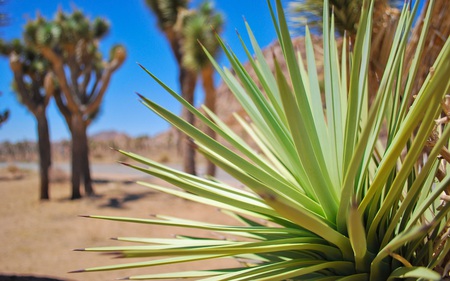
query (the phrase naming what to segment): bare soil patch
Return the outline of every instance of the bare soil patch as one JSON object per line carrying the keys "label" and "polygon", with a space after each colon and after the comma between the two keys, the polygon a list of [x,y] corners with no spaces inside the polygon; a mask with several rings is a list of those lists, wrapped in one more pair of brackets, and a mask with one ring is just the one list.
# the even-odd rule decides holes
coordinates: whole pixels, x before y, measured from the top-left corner
{"label": "bare soil patch", "polygon": [[[235,222],[212,207],[206,206],[151,190],[131,182],[124,176],[120,179],[96,181],[95,187],[99,197],[72,201],[68,200],[70,193],[70,184],[66,181],[53,182],[50,189],[51,201],[43,202],[38,201],[38,175],[34,172],[28,172],[19,177],[2,176],[0,170],[0,239],[2,250],[0,257],[0,280],[40,280],[38,279],[24,279],[24,276],[35,276],[74,281],[89,280],[113,280],[133,275],[216,267],[229,267],[237,265],[235,261],[222,259],[210,262],[202,262],[172,266],[92,273],[67,273],[71,271],[96,266],[139,261],[139,259],[126,260],[116,259],[94,253],[76,252],[72,249],[90,247],[120,245],[118,241],[109,240],[114,237],[172,237],[177,234],[190,234],[206,236],[216,235],[208,232],[194,231],[187,233],[175,228],[97,220],[79,217],[79,215],[91,214],[147,218],[152,214],[163,214],[191,219],[220,223]],[[161,184],[165,184],[157,179],[147,178],[146,181]],[[22,279],[6,279],[17,277],[22,275]]]}

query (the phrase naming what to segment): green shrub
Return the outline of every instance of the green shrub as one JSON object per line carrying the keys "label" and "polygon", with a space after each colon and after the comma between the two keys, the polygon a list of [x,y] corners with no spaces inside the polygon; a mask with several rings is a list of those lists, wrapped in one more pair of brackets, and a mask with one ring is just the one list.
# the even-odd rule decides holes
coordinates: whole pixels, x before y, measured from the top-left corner
{"label": "green shrub", "polygon": [[[143,185],[184,198],[219,207],[237,219],[238,225],[219,225],[164,216],[148,219],[96,216],[89,217],[118,221],[204,229],[243,239],[217,239],[181,236],[173,239],[137,238],[120,238],[125,241],[140,242],[144,245],[89,248],[82,250],[113,253],[120,257],[161,257],[145,262],[90,268],[82,271],[92,271],[142,267],[215,258],[230,257],[248,261],[245,266],[229,269],[181,272],[129,277],[133,280],[192,277],[204,280],[373,280],[415,279],[440,280],[442,276],[434,270],[445,267],[445,258],[450,247],[445,235],[450,205],[439,198],[450,182],[450,176],[446,175],[438,182],[436,173],[443,168],[439,155],[448,142],[450,131],[447,125],[436,126],[435,121],[441,113],[441,102],[450,88],[450,40],[446,44],[413,103],[409,104],[412,82],[419,65],[413,60],[410,69],[404,69],[404,58],[413,19],[408,3],[401,15],[387,66],[374,101],[369,107],[367,95],[367,84],[373,2],[365,1],[357,36],[351,49],[344,39],[342,56],[338,56],[333,25],[329,20],[327,3],[324,9],[324,67],[325,111],[321,99],[320,84],[317,77],[312,43],[308,30],[306,36],[307,58],[302,58],[293,48],[280,1],[276,1],[276,11],[271,10],[284,57],[287,64],[289,75],[284,75],[277,63],[272,74],[250,29],[248,30],[255,57],[243,46],[264,90],[260,90],[230,49],[220,41],[236,75],[226,68],[221,68],[213,61],[218,71],[247,113],[250,121],[238,120],[258,145],[259,154],[226,126],[220,119],[205,108],[206,116],[190,105],[149,72],[158,83],[226,141],[229,147],[217,142],[174,114],[142,96],[142,103],[195,140],[199,150],[222,169],[246,186],[245,190],[235,188],[224,183],[192,176],[128,152],[121,152],[146,166],[130,166],[182,188],[187,192],[144,183]],[[431,152],[427,154],[427,161],[420,165],[424,148],[431,135],[436,136]],[[416,53],[420,55],[423,36]],[[387,137],[379,138],[382,129]]]}

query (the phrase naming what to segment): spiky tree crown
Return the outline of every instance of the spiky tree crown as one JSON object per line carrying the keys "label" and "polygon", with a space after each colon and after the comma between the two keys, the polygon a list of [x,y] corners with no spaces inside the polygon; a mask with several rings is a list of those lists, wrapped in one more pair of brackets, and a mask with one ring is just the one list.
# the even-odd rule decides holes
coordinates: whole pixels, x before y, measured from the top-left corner
{"label": "spiky tree crown", "polygon": [[[14,39],[13,41],[7,42],[0,40],[0,54],[9,57],[10,67],[14,74],[18,76],[12,83],[11,86],[16,95],[19,102],[26,105],[30,109],[36,105],[48,103],[48,99],[42,90],[45,83],[45,78],[50,69],[50,63],[39,51],[18,39]],[[21,83],[20,87],[17,83]]]}
{"label": "spiky tree crown", "polygon": [[101,68],[102,55],[98,50],[98,41],[108,33],[109,29],[109,24],[105,19],[99,18],[95,18],[92,22],[82,11],[76,10],[70,14],[59,10],[54,19],[49,21],[39,15],[35,20],[31,20],[25,25],[24,32],[25,44],[32,46],[42,46],[49,47],[66,57],[76,51],[76,57],[79,62],[86,61],[87,56],[97,68]]}
{"label": "spiky tree crown", "polygon": [[[335,25],[338,32],[342,35],[346,31],[352,34],[356,34],[358,24],[361,12],[363,0],[329,0],[330,10],[334,15]],[[294,0],[289,2],[288,9],[290,15],[290,19],[294,27],[303,27],[306,25],[321,28],[324,3],[324,0]],[[381,5],[399,6],[402,1],[396,0],[376,0],[375,3]]]}
{"label": "spiky tree crown", "polygon": [[29,75],[33,75],[34,77],[41,76],[45,75],[49,68],[49,62],[36,50],[17,39],[15,39],[10,42],[4,42],[2,39],[0,42],[0,54],[9,56],[10,54],[14,54],[15,61],[20,63],[16,66],[21,68],[21,72],[25,73]]}
{"label": "spiky tree crown", "polygon": [[187,9],[189,1],[187,0],[173,0],[169,1],[165,0],[146,0],[147,5],[149,6],[156,15],[158,19],[158,23],[159,27],[163,30],[169,27],[174,26],[177,21],[178,17],[178,13],[180,9]]}
{"label": "spiky tree crown", "polygon": [[211,55],[216,55],[219,50],[219,45],[215,36],[222,28],[223,22],[224,22],[222,14],[214,10],[214,5],[210,2],[206,1],[200,6],[198,10],[192,10],[187,14],[183,20],[183,30],[184,40],[183,51],[184,55],[183,60],[183,64],[190,69],[197,70],[201,69],[206,64],[210,62],[202,47],[203,46]]}

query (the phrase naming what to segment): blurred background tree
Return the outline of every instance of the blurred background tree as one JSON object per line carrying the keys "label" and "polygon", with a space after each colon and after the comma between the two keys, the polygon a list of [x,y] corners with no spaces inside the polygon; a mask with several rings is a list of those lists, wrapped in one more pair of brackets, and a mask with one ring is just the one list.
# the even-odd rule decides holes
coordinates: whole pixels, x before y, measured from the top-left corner
{"label": "blurred background tree", "polygon": [[[413,93],[417,94],[421,85],[422,85],[427,76],[434,61],[443,47],[445,42],[450,37],[450,1],[446,0],[435,0],[432,9],[432,13],[430,25],[425,41],[424,50],[423,54],[427,54],[420,58],[420,65],[423,66],[419,69],[413,84]],[[415,54],[415,51],[419,42],[420,34],[422,29],[427,8],[432,2],[428,0],[421,0],[425,2],[423,8],[414,28],[410,43],[407,48],[407,56],[405,60],[406,67],[409,67]]]}
{"label": "blurred background tree", "polygon": [[[214,6],[212,2],[205,2],[196,10],[190,10],[184,21],[183,30],[185,40],[182,49],[184,54],[182,64],[187,68],[195,72],[200,76],[205,96],[204,104],[210,111],[215,112],[216,104],[216,89],[214,79],[214,75],[215,71],[203,48],[204,47],[213,57],[217,57],[220,47],[216,34],[222,30],[224,20],[222,15],[214,10]],[[214,176],[216,172],[216,166],[211,162],[207,162],[206,175]],[[210,137],[215,138],[215,133],[211,128],[207,127],[206,132]]]}
{"label": "blurred background tree", "polygon": [[[9,43],[0,41],[0,53],[9,57],[10,67],[13,73],[14,80],[12,88],[17,95],[18,100],[34,115],[37,123],[39,161],[40,181],[40,199],[43,200],[49,199],[49,171],[51,164],[51,149],[48,122],[46,114],[46,109],[51,98],[57,90],[55,89],[50,70],[50,65],[48,61],[34,49],[26,46],[22,41],[16,39]],[[8,115],[6,111],[6,117],[4,112],[0,118],[2,123]]]}
{"label": "blurred background tree", "polygon": [[[374,4],[373,23],[370,60],[369,91],[372,99],[378,88],[378,82],[385,69],[400,13],[399,8],[405,1],[396,0],[376,0]],[[334,18],[336,31],[342,36],[349,36],[350,42],[354,42],[358,25],[363,0],[330,0],[330,15],[333,14]],[[294,30],[298,29],[302,30],[306,24],[311,28],[321,32],[321,28],[324,0],[295,0],[289,2],[287,10],[290,15],[290,19]]]}
{"label": "blurred background tree", "polygon": [[[369,85],[371,94],[375,93],[378,87],[378,83],[385,68],[393,38],[399,15],[399,8],[406,2],[397,0],[376,0],[374,4],[373,24],[371,48]],[[420,57],[420,64],[422,67],[418,70],[414,84],[414,89],[413,93],[417,93],[418,89],[418,85],[421,85],[428,74],[431,66],[450,34],[450,1],[446,0],[435,0],[432,12],[431,23],[428,34],[425,40],[425,49],[422,53],[427,55]],[[342,37],[346,31],[349,37],[354,40],[356,33],[362,2],[362,0],[330,0],[330,10],[334,12],[336,30]],[[289,2],[288,9],[294,30],[298,28],[302,28],[307,24],[313,28],[321,28],[320,24],[322,20],[323,0],[294,0]],[[433,2],[429,0],[415,0],[424,3],[412,35],[410,44],[408,44],[407,54],[405,62],[407,68],[414,57],[422,28],[427,7]]]}
{"label": "blurred background tree", "polygon": [[98,114],[105,93],[113,73],[121,66],[126,57],[126,52],[124,47],[120,45],[113,46],[110,51],[109,60],[105,62],[99,50],[99,42],[107,33],[110,25],[103,19],[97,18],[92,21],[79,10],[74,11],[71,15],[60,10],[53,20],[49,21],[38,15],[36,19],[28,21],[24,30],[24,38],[26,43],[37,50],[50,62],[51,70],[55,78],[56,85],[60,90],[54,97],[59,109],[64,117],[70,131],[72,139],[72,199],[81,198],[80,183],[84,181],[85,194],[89,196],[95,195],[90,172],[87,128]]}
{"label": "blurred background tree", "polygon": [[[205,94],[205,105],[214,112],[215,108],[215,89],[213,77],[214,71],[207,58],[199,42],[215,57],[218,53],[218,48],[214,33],[221,30],[223,23],[223,19],[222,15],[216,12],[213,5],[209,2],[203,3],[198,10],[194,9],[189,10],[187,0],[146,0],[146,3],[157,18],[158,26],[164,33],[170,45],[179,69],[179,82],[182,97],[191,104],[194,104],[194,93],[199,75],[202,77]],[[183,154],[183,168],[185,172],[196,175],[195,149],[188,137],[180,133],[179,140],[179,148]],[[191,124],[195,124],[194,115],[183,106],[181,116]],[[208,163],[207,174],[211,175],[215,175],[215,168],[212,163]],[[214,131],[208,131],[209,136],[214,137]]]}

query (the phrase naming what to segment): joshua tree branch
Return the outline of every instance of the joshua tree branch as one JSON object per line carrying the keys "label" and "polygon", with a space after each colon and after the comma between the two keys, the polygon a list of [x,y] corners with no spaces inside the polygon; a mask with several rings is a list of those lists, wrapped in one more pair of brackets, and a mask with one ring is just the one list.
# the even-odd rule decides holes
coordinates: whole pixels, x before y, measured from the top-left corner
{"label": "joshua tree branch", "polygon": [[32,97],[31,97],[27,94],[28,92],[26,86],[24,82],[24,74],[22,68],[22,64],[19,60],[19,56],[15,53],[11,53],[10,58],[10,67],[13,72],[14,76],[14,79],[17,86],[17,92],[20,96],[21,97],[21,101],[31,112],[35,113],[37,109],[37,105],[32,102]]}
{"label": "joshua tree branch", "polygon": [[83,71],[83,81],[81,87],[81,92],[83,95],[87,95],[87,86],[88,86],[91,79],[92,73],[92,64],[88,64],[84,70]]}
{"label": "joshua tree branch", "polygon": [[96,70],[95,73],[95,80],[94,84],[91,89],[88,97],[89,99],[89,103],[91,103],[94,98],[95,94],[97,91],[98,84],[101,82],[101,78],[103,71],[104,70]]}
{"label": "joshua tree branch", "polygon": [[49,72],[45,75],[44,80],[44,85],[45,93],[44,102],[44,106],[47,106],[52,96],[54,96],[55,90],[56,90],[54,81],[54,77],[53,73]]}
{"label": "joshua tree branch", "polygon": [[37,81],[39,80],[32,79],[31,82],[31,87],[29,90],[31,91],[32,95],[31,94],[33,101],[34,99],[34,103],[39,104],[44,104],[44,98],[41,94],[41,90],[40,89],[41,87],[39,82]]}
{"label": "joshua tree branch", "polygon": [[179,34],[177,35],[173,28],[166,28],[164,29],[164,33],[165,33],[173,53],[178,64],[181,64],[182,58],[182,54],[180,45]]}
{"label": "joshua tree branch", "polygon": [[71,88],[80,99],[81,97],[79,92],[78,83],[78,78],[80,73],[80,69],[78,64],[77,61],[77,48],[78,47],[73,44],[65,44],[63,48],[64,48],[64,50],[67,55],[67,65],[69,69],[70,75],[71,84]]}
{"label": "joshua tree branch", "polygon": [[48,59],[52,64],[52,68],[54,72],[58,79],[60,87],[66,99],[67,103],[67,108],[72,112],[78,112],[78,106],[79,102],[74,99],[75,95],[73,95],[72,91],[68,85],[64,70],[63,63],[62,59],[49,47],[42,47],[41,50],[44,57]]}
{"label": "joshua tree branch", "polygon": [[121,65],[125,59],[125,50],[117,50],[116,53],[119,52],[121,53],[114,56],[116,57],[112,61],[107,64],[104,70],[100,79],[101,86],[97,93],[93,93],[94,100],[88,105],[85,112],[89,115],[93,113],[97,110],[100,105],[105,92],[109,84],[112,75]]}
{"label": "joshua tree branch", "polygon": [[78,83],[78,78],[79,72],[77,68],[77,65],[74,53],[69,55],[68,64],[70,72],[71,82],[71,86],[73,90],[82,102],[82,96],[79,90]]}
{"label": "joshua tree branch", "polygon": [[59,89],[58,91],[54,92],[54,98],[56,103],[59,110],[62,114],[68,126],[70,131],[72,131],[71,124],[71,112],[66,105],[62,99],[63,99],[63,95]]}
{"label": "joshua tree branch", "polygon": [[111,76],[114,70],[113,71],[109,64],[104,70],[102,76],[98,79],[96,80],[100,82],[101,86],[99,90],[95,92],[95,88],[93,88],[91,94],[90,98],[93,98],[92,102],[88,104],[90,105],[86,108],[86,114],[91,114],[97,110],[100,105],[109,83],[110,79]]}

